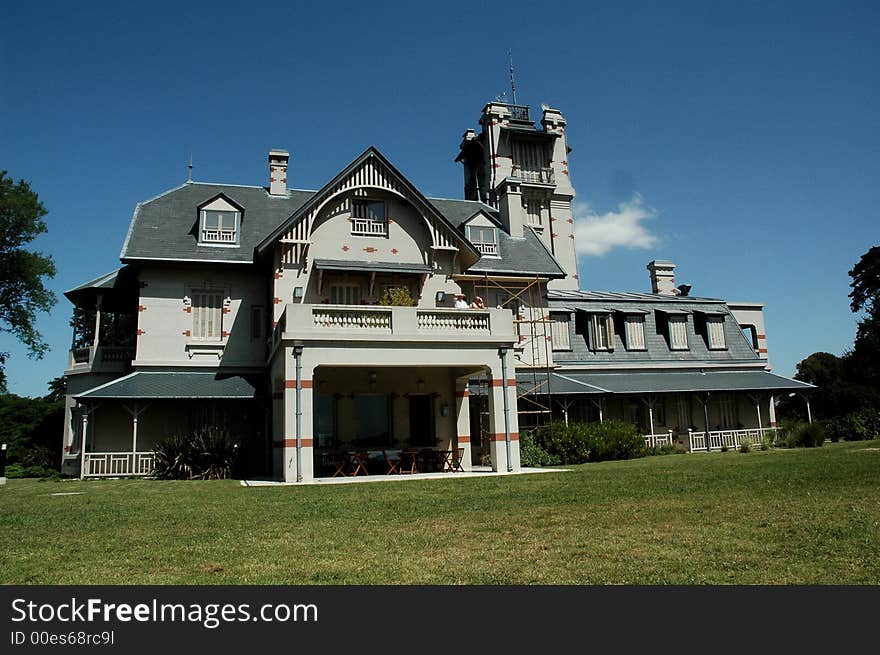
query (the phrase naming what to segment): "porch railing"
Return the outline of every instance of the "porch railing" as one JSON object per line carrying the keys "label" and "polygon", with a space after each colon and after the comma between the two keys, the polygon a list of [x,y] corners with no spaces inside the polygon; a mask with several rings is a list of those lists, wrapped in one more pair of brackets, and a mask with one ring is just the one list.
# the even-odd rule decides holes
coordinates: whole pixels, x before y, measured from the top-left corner
{"label": "porch railing", "polygon": [[[709,445],[708,450],[720,450],[724,447],[731,449],[739,449],[744,442],[754,445],[760,445],[768,436],[775,440],[777,429],[772,428],[760,428],[737,430],[727,430],[709,431]],[[690,452],[707,450],[705,431],[688,431]]]}
{"label": "porch railing", "polygon": [[115,372],[120,372],[125,370],[135,357],[136,351],[134,346],[119,346],[98,344],[100,345],[75,348],[70,351],[68,364],[70,369]]}
{"label": "porch railing", "polygon": [[145,476],[151,474],[155,461],[154,452],[88,452],[84,454],[83,472],[84,477],[124,477]]}
{"label": "porch railing", "polygon": [[646,449],[647,448],[651,449],[669,445],[673,443],[673,431],[669,430],[668,432],[651,434],[644,435]]}
{"label": "porch railing", "polygon": [[321,328],[364,329],[390,331],[392,326],[392,309],[332,308],[325,308],[315,307],[312,312],[314,327]]}

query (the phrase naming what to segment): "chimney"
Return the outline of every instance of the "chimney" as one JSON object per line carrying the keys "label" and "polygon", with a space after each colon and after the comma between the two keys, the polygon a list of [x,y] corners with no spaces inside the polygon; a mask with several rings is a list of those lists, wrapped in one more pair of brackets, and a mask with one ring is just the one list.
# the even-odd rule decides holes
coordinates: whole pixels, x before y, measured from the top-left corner
{"label": "chimney", "polygon": [[269,193],[272,195],[287,196],[287,174],[289,155],[288,151],[281,149],[271,149],[268,156],[270,171],[270,182]]}
{"label": "chimney", "polygon": [[647,265],[647,269],[650,273],[652,288],[652,293],[663,295],[680,295],[675,286],[674,273],[676,265],[670,261],[653,260]]}

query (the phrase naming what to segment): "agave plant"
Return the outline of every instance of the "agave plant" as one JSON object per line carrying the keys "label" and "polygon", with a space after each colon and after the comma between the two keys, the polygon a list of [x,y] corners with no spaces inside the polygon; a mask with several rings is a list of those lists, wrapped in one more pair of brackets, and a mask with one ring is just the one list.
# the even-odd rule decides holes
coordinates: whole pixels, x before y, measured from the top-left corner
{"label": "agave plant", "polygon": [[196,431],[193,435],[172,435],[154,446],[154,467],[151,476],[157,479],[225,479],[231,476],[238,454],[238,444],[224,428],[209,426]]}

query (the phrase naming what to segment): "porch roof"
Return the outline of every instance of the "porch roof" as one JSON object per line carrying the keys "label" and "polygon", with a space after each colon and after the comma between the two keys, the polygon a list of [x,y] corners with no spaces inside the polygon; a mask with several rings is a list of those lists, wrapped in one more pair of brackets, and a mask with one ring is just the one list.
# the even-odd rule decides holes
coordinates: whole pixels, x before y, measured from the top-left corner
{"label": "porch roof", "polygon": [[354,271],[382,273],[401,273],[428,274],[432,272],[431,266],[420,263],[409,263],[366,261],[315,259],[314,263],[315,269],[324,270]]}
{"label": "porch roof", "polygon": [[[586,372],[582,371],[560,371],[552,375],[598,389],[602,392],[616,394],[721,391],[796,391],[814,389],[813,385],[770,373],[762,370],[743,370],[739,371],[678,371],[623,373]],[[596,393],[588,391],[561,391],[558,393]],[[558,392],[551,386],[552,393]]]}
{"label": "porch roof", "polygon": [[516,379],[519,394],[547,394],[548,390],[553,395],[590,394],[601,394],[607,392],[603,389],[560,373],[551,372],[549,376],[539,371],[535,373],[518,373]]}
{"label": "porch roof", "polygon": [[240,375],[221,375],[214,372],[151,372],[137,371],[128,375],[73,396],[81,400],[122,399],[252,399],[258,395],[256,385],[245,377]]}

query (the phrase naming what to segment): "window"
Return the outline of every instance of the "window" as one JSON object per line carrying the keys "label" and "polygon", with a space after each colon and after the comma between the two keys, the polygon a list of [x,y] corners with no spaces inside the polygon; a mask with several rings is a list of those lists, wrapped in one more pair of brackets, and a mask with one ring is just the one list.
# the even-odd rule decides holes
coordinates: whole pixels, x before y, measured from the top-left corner
{"label": "window", "polygon": [[199,291],[193,291],[191,304],[193,319],[192,337],[196,339],[220,341],[222,338],[223,292],[207,290]]}
{"label": "window", "polygon": [[263,333],[262,306],[251,306],[251,339],[256,340],[262,338]]}
{"label": "window", "polygon": [[726,345],[724,329],[724,320],[723,316],[709,316],[706,321],[708,344],[709,349],[725,349]]}
{"label": "window", "polygon": [[330,303],[336,305],[357,305],[361,303],[361,289],[360,285],[354,284],[334,284],[330,286]]}
{"label": "window", "polygon": [[743,334],[745,338],[752,348],[757,351],[759,347],[757,337],[757,331],[755,325],[744,324],[740,326]]}
{"label": "window", "polygon": [[378,236],[387,236],[387,220],[385,203],[382,201],[357,198],[352,200],[351,216],[352,220],[352,228],[351,233],[355,235]]}
{"label": "window", "polygon": [[570,314],[555,313],[550,315],[551,319],[550,328],[551,326],[551,343],[553,351],[571,350],[570,335],[569,325],[570,325]]}
{"label": "window", "polygon": [[626,315],[625,320],[625,328],[626,344],[627,350],[646,350],[645,331],[645,320],[643,315]]}
{"label": "window", "polygon": [[678,429],[681,431],[685,431],[692,425],[691,412],[691,404],[690,397],[686,394],[678,394],[676,405],[677,411]]}
{"label": "window", "polygon": [[688,324],[686,315],[671,315],[668,320],[669,324],[669,330],[670,348],[673,350],[688,350],[687,327]]}
{"label": "window", "polygon": [[527,224],[537,228],[543,228],[541,216],[542,204],[541,199],[533,198],[527,198],[523,197],[523,206],[525,210],[526,220]]}
{"label": "window", "polygon": [[322,448],[335,446],[336,437],[336,399],[334,395],[330,394],[315,394],[314,403],[314,432],[317,439],[317,445]]}
{"label": "window", "polygon": [[468,238],[480,253],[490,255],[497,255],[497,230],[493,227],[468,226]]}
{"label": "window", "polygon": [[202,210],[200,242],[224,245],[238,245],[238,237],[240,213],[236,211]]}
{"label": "window", "polygon": [[591,342],[593,350],[613,350],[613,323],[609,314],[594,314],[591,319]]}

